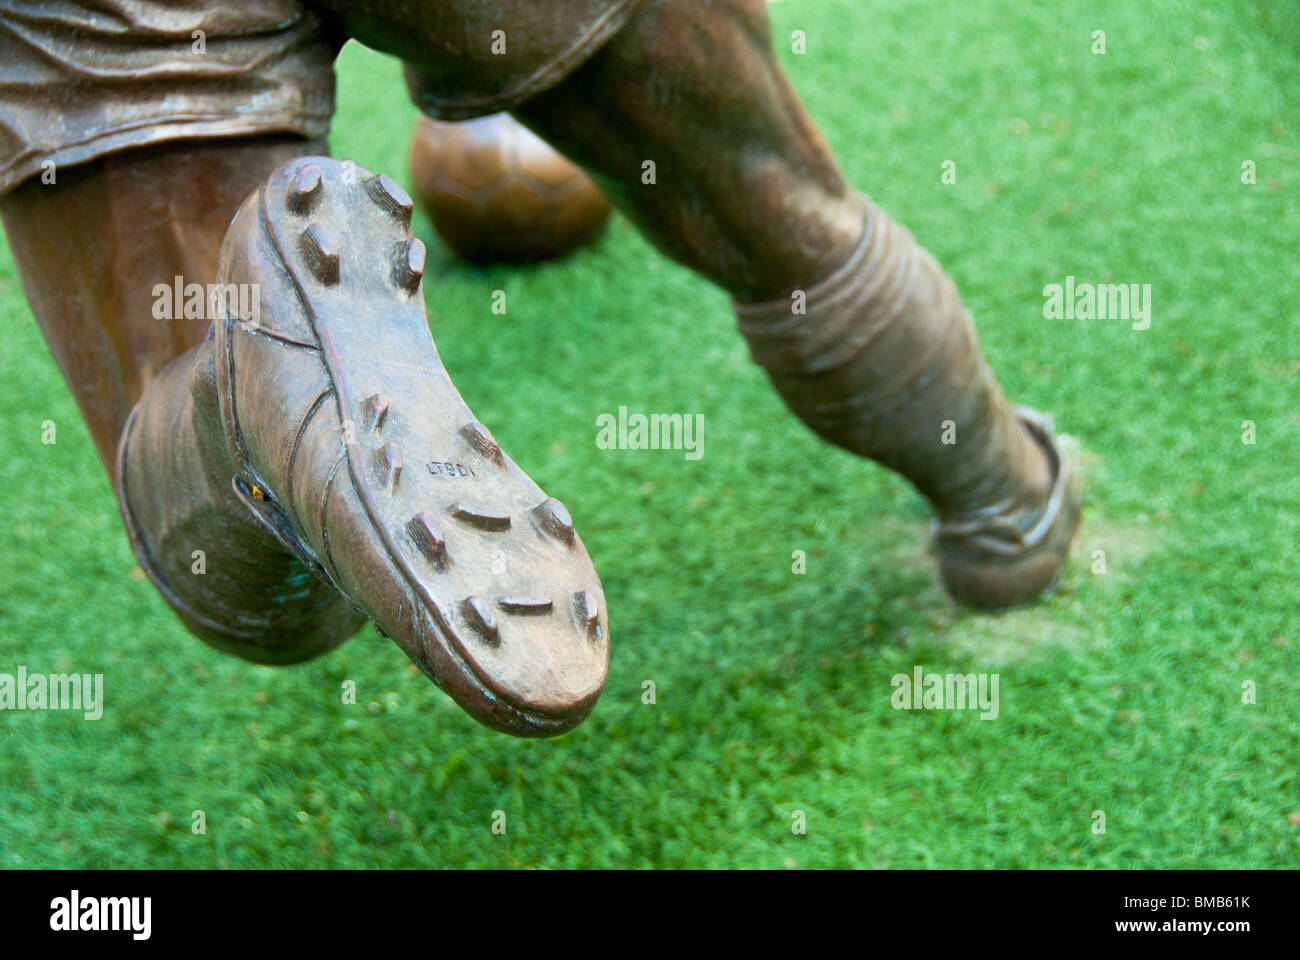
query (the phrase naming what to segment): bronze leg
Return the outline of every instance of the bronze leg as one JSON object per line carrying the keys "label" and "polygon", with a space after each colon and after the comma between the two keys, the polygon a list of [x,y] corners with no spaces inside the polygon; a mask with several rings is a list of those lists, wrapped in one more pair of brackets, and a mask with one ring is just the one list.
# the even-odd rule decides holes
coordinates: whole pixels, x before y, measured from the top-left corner
{"label": "bronze leg", "polygon": [[[33,308],[113,476],[121,512],[138,562],[189,630],[220,649],[263,663],[289,663],[317,655],[348,639],[367,617],[480,722],[524,736],[552,736],[573,728],[591,710],[608,674],[609,630],[600,583],[566,508],[525,475],[472,414],[442,367],[424,309],[424,247],[410,232],[411,199],[392,179],[325,156],[324,144],[282,139],[206,141],[129,151],[64,171],[50,188],[34,180],[5,200],[2,209]],[[104,128],[92,120],[64,124],[79,106],[133,119],[142,138],[168,133],[147,126],[172,98],[182,115],[216,118],[214,126],[284,122],[319,130],[333,85],[324,61],[333,48],[300,13],[290,24],[225,24],[229,58],[218,57],[215,20],[210,58],[174,90],[147,83],[127,92],[102,65],[96,24],[54,20],[50,48],[72,37],[86,57],[69,66],[71,95],[101,98],[48,116],[25,108],[34,144],[83,141]],[[146,37],[115,36],[113,50],[167,63],[167,23],[148,30],[150,11],[132,9]],[[240,77],[250,73],[258,98],[238,97]],[[180,282],[184,304],[158,302]],[[49,61],[58,55],[31,43]]]}
{"label": "bronze leg", "polygon": [[[140,422],[165,424],[150,455],[133,458],[131,475],[142,514],[172,533],[164,549],[142,550],[134,517],[127,516],[127,528],[143,567],[191,631],[221,649],[259,662],[290,663],[329,649],[353,634],[361,622],[330,586],[318,582],[254,520],[229,488],[229,475],[216,479],[194,434],[194,382],[203,383],[199,346],[212,325],[209,318],[184,319],[172,303],[174,320],[155,318],[156,286],[214,282],[222,238],[240,203],[283,161],[307,152],[325,153],[326,143],[291,137],[261,138],[183,142],[127,151],[58,172],[55,185],[31,179],[0,199],[0,212],[30,305],[52,352],[77,401],[102,461],[120,489],[128,473],[116,467],[119,439],[133,409]],[[176,584],[197,585],[201,602],[179,602]]]}
{"label": "bronze leg", "polygon": [[1059,457],[1044,418],[1009,404],[980,353],[972,321],[949,278],[905,230],[847,184],[775,59],[763,0],[722,0],[703,6],[690,0],[649,0],[616,37],[570,78],[517,109],[518,117],[590,170],[620,208],[668,255],[701,273],[733,294],[742,332],[789,407],[824,439],[902,472],[931,501],[939,516],[939,556],[947,585],[959,599],[1001,608],[1031,599],[1058,576],[1077,522],[1078,496],[1070,466]]}
{"label": "bronze leg", "polygon": [[[567,81],[523,105],[516,115],[594,173],[613,200],[662,251],[726,289],[742,303],[782,296],[837,267],[862,234],[862,213],[855,194],[843,178],[824,141],[775,60],[771,47],[765,4],[759,0],[724,0],[703,8],[689,0],[650,0],[611,42]],[[654,184],[646,184],[646,162],[654,162]]]}
{"label": "bronze leg", "polygon": [[0,199],[0,213],[28,301],[58,366],[73,393],[102,461],[111,474],[121,427],[148,383],[171,359],[198,343],[208,330],[208,319],[155,320],[155,284],[173,285],[177,275],[187,283],[208,283],[215,279],[220,242],[239,204],[279,163],[298,154],[327,152],[326,144],[289,137],[264,137],[255,139],[188,141],[127,151],[58,172],[55,185],[33,177]]}

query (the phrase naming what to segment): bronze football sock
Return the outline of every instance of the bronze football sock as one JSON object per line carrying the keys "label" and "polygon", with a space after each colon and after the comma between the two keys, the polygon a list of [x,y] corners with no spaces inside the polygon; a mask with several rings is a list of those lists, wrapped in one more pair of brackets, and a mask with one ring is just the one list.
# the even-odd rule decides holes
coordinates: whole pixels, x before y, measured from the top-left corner
{"label": "bronze football sock", "polygon": [[756,359],[793,412],[824,439],[901,472],[930,500],[938,514],[936,547],[945,581],[955,597],[981,606],[1003,607],[1025,602],[1046,588],[1060,572],[1078,519],[1079,497],[1073,470],[1061,457],[1044,418],[1007,402],[980,351],[974,326],[950,279],[911,235],[864,197],[862,236],[838,270],[776,302],[736,305],[740,326]]}

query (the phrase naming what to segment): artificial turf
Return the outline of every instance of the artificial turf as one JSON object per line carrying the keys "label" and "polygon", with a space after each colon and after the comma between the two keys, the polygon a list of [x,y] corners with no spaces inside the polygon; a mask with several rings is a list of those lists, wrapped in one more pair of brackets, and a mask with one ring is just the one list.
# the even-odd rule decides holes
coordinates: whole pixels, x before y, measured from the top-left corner
{"label": "artificial turf", "polygon": [[[50,711],[0,714],[0,867],[456,867],[460,866],[1291,867],[1300,855],[1298,467],[1300,276],[1300,16],[1283,4],[1229,0],[1025,4],[1016,0],[791,0],[771,6],[780,57],[852,181],[893,212],[951,271],[978,321],[986,353],[1012,398],[1049,411],[1081,447],[1088,507],[1072,566],[1055,592],[1034,607],[992,618],[955,609],[935,584],[923,503],[902,480],[819,442],[788,414],[747,354],[723,293],[657,255],[622,219],[592,249],[541,267],[473,269],[454,260],[421,219],[432,257],[424,288],[437,345],[462,394],[514,458],[571,510],[605,584],[614,652],[609,684],[591,719],[558,741],[522,742],[477,726],[369,628],[336,653],[297,668],[261,668],[216,653],[188,635],[135,567],[106,477],[28,310],[7,247],[0,254],[0,543],[0,672],[103,672],[103,719]],[[342,54],[333,153],[405,179],[413,119],[396,62],[352,45]],[[913,670],[1000,675],[1000,716],[891,708],[891,676]],[[704,455],[596,448],[596,417],[619,409],[704,414]],[[1120,320],[1045,320],[1043,288],[1065,280],[1151,284],[1150,329]],[[340,702],[344,680],[357,682],[357,704]],[[807,53],[792,54],[788,37],[805,30]],[[491,312],[495,289],[507,291],[508,313]],[[57,424],[57,443],[41,443],[45,420]],[[1106,54],[1093,54],[1094,30],[1106,31]]]}

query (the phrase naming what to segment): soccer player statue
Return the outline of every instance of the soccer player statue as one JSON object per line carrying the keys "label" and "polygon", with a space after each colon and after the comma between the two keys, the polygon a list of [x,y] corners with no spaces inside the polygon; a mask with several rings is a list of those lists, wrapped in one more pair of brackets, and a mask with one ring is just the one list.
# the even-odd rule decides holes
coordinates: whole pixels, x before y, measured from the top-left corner
{"label": "soccer player statue", "polygon": [[[190,631],[221,649],[264,664],[299,662],[339,646],[368,618],[476,720],[521,736],[551,736],[571,729],[590,712],[607,676],[610,636],[601,585],[566,508],[528,479],[469,410],[441,366],[423,310],[424,246],[410,234],[412,201],[394,181],[324,155],[335,90],[331,63],[347,37],[403,59],[412,95],[425,114],[451,121],[507,111],[592,174],[617,206],[664,252],[728,291],[751,351],[791,410],[823,439],[902,473],[934,506],[938,570],[957,600],[996,609],[1029,602],[1060,575],[1080,516],[1079,483],[1043,416],[1008,402],[980,353],[973,324],[951,281],[905,229],[847,183],[774,58],[763,0],[252,0],[226,5],[197,0],[54,0],[42,6],[0,1],[0,211],[30,305],[113,479],[132,547],[143,569]],[[223,305],[216,320],[178,308],[159,320],[156,287],[178,276],[214,286]],[[206,552],[206,575],[191,573],[196,549]]]}

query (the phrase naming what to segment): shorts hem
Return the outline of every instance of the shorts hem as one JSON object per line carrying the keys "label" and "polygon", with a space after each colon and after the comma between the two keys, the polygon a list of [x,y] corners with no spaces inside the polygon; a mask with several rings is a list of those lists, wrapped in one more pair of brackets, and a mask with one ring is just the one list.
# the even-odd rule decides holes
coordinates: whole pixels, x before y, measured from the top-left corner
{"label": "shorts hem", "polygon": [[117,152],[182,140],[205,140],[280,133],[314,140],[329,133],[330,119],[327,115],[316,119],[304,116],[299,112],[282,116],[268,115],[246,118],[205,116],[176,116],[148,119],[126,126],[100,131],[78,141],[43,147],[29,147],[0,168],[0,195],[7,193],[53,164],[56,175],[59,168],[83,164]]}
{"label": "shorts hem", "polygon": [[584,64],[621,30],[646,0],[626,0],[610,9],[561,54],[547,61],[522,81],[503,91],[478,95],[442,96],[422,83],[418,73],[408,64],[405,72],[411,99],[422,112],[436,119],[448,121],[461,121],[511,110],[537,95],[555,86]]}

